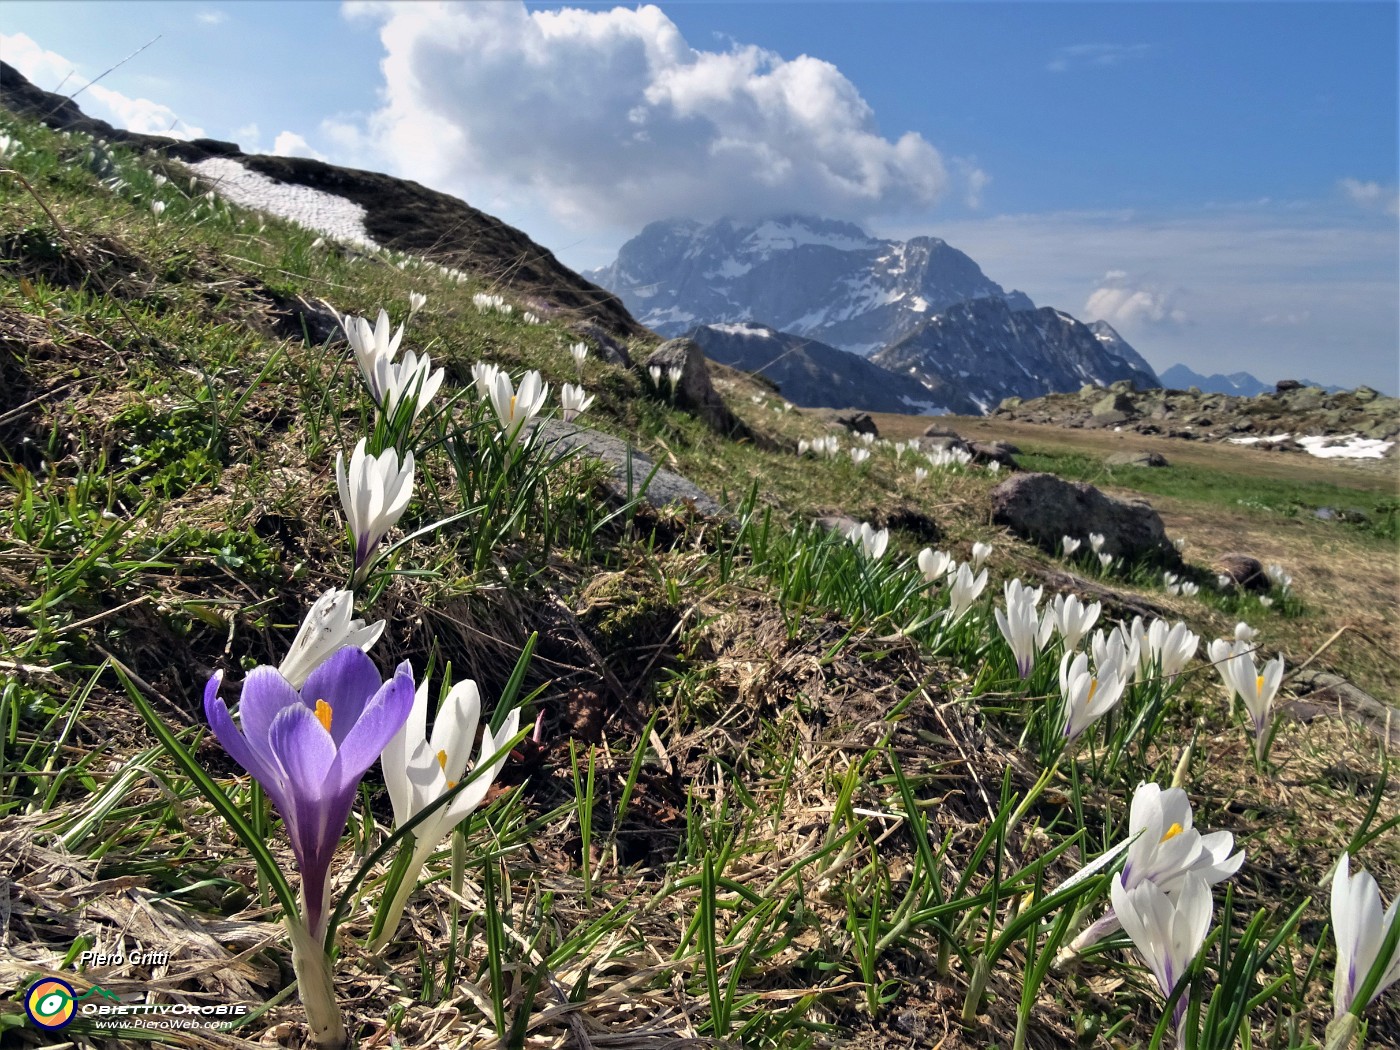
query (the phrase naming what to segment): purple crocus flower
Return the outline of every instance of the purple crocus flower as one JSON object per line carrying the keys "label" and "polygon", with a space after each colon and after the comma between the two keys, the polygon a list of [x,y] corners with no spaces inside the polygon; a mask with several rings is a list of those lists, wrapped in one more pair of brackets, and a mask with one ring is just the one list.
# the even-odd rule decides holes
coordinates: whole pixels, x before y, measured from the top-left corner
{"label": "purple crocus flower", "polygon": [[407,719],[413,705],[415,685],[409,663],[400,664],[391,680],[383,681],[373,662],[359,649],[350,645],[339,650],[309,674],[300,693],[275,668],[263,665],[252,670],[244,681],[240,702],[241,732],[219,693],[222,671],[208,681],[204,698],[206,717],[225,750],[262,785],[284,820],[300,868],[306,925],[316,939],[324,934],[329,867],[348,820],[360,780]]}

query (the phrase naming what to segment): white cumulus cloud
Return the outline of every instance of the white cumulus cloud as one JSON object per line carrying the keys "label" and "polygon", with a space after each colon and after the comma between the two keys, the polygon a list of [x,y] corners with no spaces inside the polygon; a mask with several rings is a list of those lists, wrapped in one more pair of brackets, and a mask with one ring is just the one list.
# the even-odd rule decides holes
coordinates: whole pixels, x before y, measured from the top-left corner
{"label": "white cumulus cloud", "polygon": [[[496,206],[546,203],[555,219],[583,229],[683,214],[699,217],[798,210],[849,218],[930,205],[946,191],[950,179],[939,151],[917,133],[885,138],[857,88],[831,63],[806,55],[788,59],[756,46],[732,45],[725,52],[696,49],[658,7],[532,10],[513,0],[487,3],[346,3],[348,15],[378,19],[384,48],[385,106],[370,120],[369,131],[400,171]],[[970,188],[974,198],[986,180],[981,175]]]}
{"label": "white cumulus cloud", "polygon": [[1378,210],[1393,216],[1400,215],[1400,194],[1395,186],[1386,187],[1375,181],[1364,181],[1353,178],[1343,178],[1339,184],[1346,195],[1352,202],[1367,210]]}
{"label": "white cumulus cloud", "polygon": [[282,131],[275,138],[272,150],[272,155],[309,158],[324,161],[327,157],[309,145],[307,141],[302,135],[289,131]]}
{"label": "white cumulus cloud", "polygon": [[1089,296],[1084,307],[1084,314],[1090,319],[1101,319],[1116,327],[1139,328],[1150,325],[1182,325],[1188,322],[1187,314],[1174,304],[1175,293],[1162,290],[1141,282],[1135,281],[1124,270],[1110,270],[1104,276],[1101,284]]}
{"label": "white cumulus cloud", "polygon": [[76,65],[57,53],[43,48],[25,34],[0,34],[0,50],[6,61],[37,86],[69,96],[77,94],[77,101],[88,115],[133,132],[162,135],[179,139],[199,138],[204,135],[203,129],[186,124],[170,107],[145,98],[128,96],[99,83],[82,88],[90,80]]}

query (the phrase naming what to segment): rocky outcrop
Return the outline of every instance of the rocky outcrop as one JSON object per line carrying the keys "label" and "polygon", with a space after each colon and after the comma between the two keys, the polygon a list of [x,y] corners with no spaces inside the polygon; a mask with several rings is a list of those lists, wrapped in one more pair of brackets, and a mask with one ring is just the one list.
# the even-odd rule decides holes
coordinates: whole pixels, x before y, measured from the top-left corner
{"label": "rocky outcrop", "polygon": [[1032,399],[1006,398],[992,414],[999,418],[1074,428],[1110,427],[1119,430],[1191,440],[1220,441],[1287,451],[1300,451],[1314,442],[1305,439],[1356,435],[1358,440],[1397,442],[1384,451],[1393,457],[1400,449],[1400,399],[1385,396],[1368,387],[1330,393],[1319,387],[1281,383],[1277,389],[1250,397],[1166,389],[1132,389],[1121,383],[1106,388],[1087,384],[1074,394],[1052,394]]}
{"label": "rocky outcrop", "polygon": [[[696,343],[688,339],[674,339],[661,344],[648,358],[644,365],[647,370],[657,367],[668,377],[673,370],[679,369],[679,379],[673,390],[667,389],[676,405],[693,412],[719,433],[734,436],[751,436],[745,426],[730,410],[712,384],[703,352]],[[670,385],[670,379],[666,378],[662,381]]]}
{"label": "rocky outcrop", "polygon": [[1067,481],[1047,473],[1024,473],[1009,478],[991,490],[992,520],[1048,551],[1058,552],[1063,536],[1082,538],[1094,532],[1104,536],[1103,552],[1129,562],[1141,562],[1173,568],[1181,566],[1180,555],[1168,539],[1161,518],[1145,500],[1124,501],[1107,496],[1092,485]]}

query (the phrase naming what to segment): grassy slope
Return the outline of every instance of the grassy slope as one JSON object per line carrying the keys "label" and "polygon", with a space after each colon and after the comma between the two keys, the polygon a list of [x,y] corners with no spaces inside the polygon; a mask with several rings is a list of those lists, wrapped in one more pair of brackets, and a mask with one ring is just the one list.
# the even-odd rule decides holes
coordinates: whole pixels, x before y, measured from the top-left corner
{"label": "grassy slope", "polygon": [[[983,916],[998,878],[1030,866],[1016,892],[1038,900],[1036,856],[1081,830],[1091,856],[1121,836],[1126,794],[1140,778],[1167,780],[1190,739],[1186,776],[1200,826],[1233,828],[1251,857],[1237,881],[1239,911],[1266,905],[1275,915],[1317,897],[1269,970],[1284,983],[1255,1013],[1256,1045],[1304,1047],[1327,1018],[1325,969],[1302,980],[1326,918],[1315,884],[1365,821],[1373,791],[1383,814],[1396,811],[1370,736],[1342,722],[1284,723],[1272,776],[1255,773],[1212,671],[1199,664],[1143,757],[1100,779],[1060,780],[1004,847],[976,853],[1004,790],[1025,791],[1040,767],[1017,737],[1043,702],[1027,702],[992,631],[972,630],[937,657],[891,630],[905,622],[783,572],[809,549],[828,550],[831,572],[855,572],[842,545],[759,539],[672,513],[606,521],[592,472],[575,464],[521,522],[484,513],[413,544],[360,608],[391,623],[377,661],[443,659],[479,680],[489,708],[530,630],[542,633],[526,689],[539,688],[546,744],[509,763],[493,805],[472,825],[459,895],[441,882],[418,896],[403,936],[379,958],[362,951],[370,911],[355,908],[344,930],[339,985],[353,1028],[421,1046],[491,1045],[493,977],[482,940],[484,864],[513,930],[496,987],[542,1046],[589,1026],[594,1038],[650,1047],[693,1035],[775,1047],[898,1040],[945,1047],[1011,1045],[1027,945],[1018,939],[993,968],[978,1022],[959,1025],[973,951],[987,921],[897,920],[901,901],[968,896],[962,911]],[[102,189],[83,163],[84,146],[26,127],[16,161],[38,198],[7,176],[0,186],[2,388],[0,566],[3,691],[0,829],[19,919],[0,953],[0,984],[19,987],[85,935],[108,947],[133,926],[131,903],[167,894],[198,925],[228,920],[214,940],[249,953],[219,977],[194,972],[222,950],[166,917],[145,930],[146,947],[181,947],[167,973],[123,967],[88,977],[118,991],[202,992],[258,1002],[282,988],[274,913],[261,907],[253,868],[135,717],[107,654],[133,669],[172,726],[194,728],[206,676],[279,659],[307,602],[347,572],[330,465],[371,423],[346,353],[290,338],[276,305],[300,294],[364,313],[428,293],[407,340],[447,366],[449,388],[465,388],[475,360],[542,369],[554,384],[574,376],[564,329],[475,311],[470,294],[493,287],[491,273],[460,284],[432,270],[318,245],[314,234],[192,200],[125,161],[122,193]],[[600,399],[589,415],[717,493],[756,490],[774,537],[816,512],[904,520],[893,544],[907,555],[928,541],[966,556],[973,540],[992,540],[996,579],[1047,568],[1045,556],[987,527],[987,475],[938,473],[916,485],[910,461],[882,451],[863,469],[725,441],[648,394],[636,374],[589,359],[583,381]],[[1321,658],[1374,688],[1396,686],[1394,603],[1382,594],[1395,546],[1370,534],[1291,519],[1202,497],[1201,484],[1164,501],[1168,523],[1187,532],[1192,560],[1232,544],[1288,562],[1299,582],[1302,615],[1249,614],[1294,664],[1344,621],[1369,616]],[[1149,977],[1114,949],[1031,990],[1031,1047],[1145,1045],[1158,1012]],[[737,412],[779,449],[822,428],[743,377],[720,370],[720,384]],[[410,529],[461,509],[442,450],[425,453]],[[1123,582],[1215,637],[1237,612]],[[893,773],[896,756],[942,853],[929,878]],[[1400,853],[1393,830],[1363,849],[1364,862],[1390,893],[1400,887]],[[372,772],[346,860],[390,815]],[[229,1038],[257,1040],[271,1024],[299,1024],[295,1007],[279,1007]],[[1082,474],[1093,468],[1046,438],[1037,462]],[[1400,1022],[1394,1003],[1375,1010],[1371,1045],[1398,1045],[1375,1031]],[[239,771],[207,740],[196,753],[221,778]],[[1194,468],[1224,480],[1262,454],[1246,450],[1226,464]],[[1075,867],[1078,847],[1042,874],[1050,887]],[[147,208],[153,193],[169,203],[158,223]],[[889,435],[925,421],[881,421]]]}

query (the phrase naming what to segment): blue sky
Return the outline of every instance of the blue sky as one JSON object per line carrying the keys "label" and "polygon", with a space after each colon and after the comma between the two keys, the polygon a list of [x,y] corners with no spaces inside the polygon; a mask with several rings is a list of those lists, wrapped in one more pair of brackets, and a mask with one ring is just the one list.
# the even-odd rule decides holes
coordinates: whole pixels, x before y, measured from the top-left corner
{"label": "blue sky", "polygon": [[855,220],[884,235],[936,234],[969,253],[993,279],[1085,319],[1106,318],[1160,369],[1181,360],[1201,372],[1249,370],[1268,380],[1294,375],[1396,391],[1400,383],[1400,237],[1397,233],[1397,5],[1337,3],[687,3],[617,9],[608,5],[240,2],[53,3],[10,0],[0,30],[0,54],[51,90],[73,69],[65,94],[159,35],[159,40],[77,98],[93,114],[133,127],[236,140],[248,150],[298,152],[411,177],[454,194],[519,226],[578,269],[604,264],[644,222],[671,215],[804,210]]}

